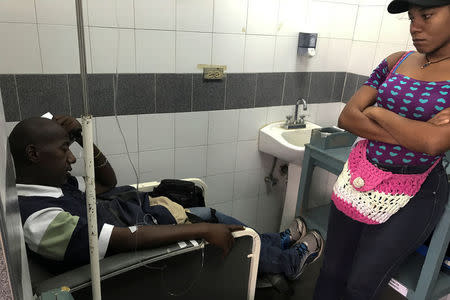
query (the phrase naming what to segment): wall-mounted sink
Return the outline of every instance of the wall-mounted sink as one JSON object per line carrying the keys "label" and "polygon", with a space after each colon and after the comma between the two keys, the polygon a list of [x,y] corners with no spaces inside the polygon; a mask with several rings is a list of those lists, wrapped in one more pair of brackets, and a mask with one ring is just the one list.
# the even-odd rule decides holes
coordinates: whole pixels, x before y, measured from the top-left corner
{"label": "wall-mounted sink", "polygon": [[304,151],[304,145],[310,142],[311,134],[312,129],[321,128],[320,126],[310,122],[306,122],[306,128],[292,129],[286,129],[282,127],[285,122],[275,122],[267,125],[260,129],[258,145],[260,151],[267,153],[285,161],[299,165],[302,163]]}

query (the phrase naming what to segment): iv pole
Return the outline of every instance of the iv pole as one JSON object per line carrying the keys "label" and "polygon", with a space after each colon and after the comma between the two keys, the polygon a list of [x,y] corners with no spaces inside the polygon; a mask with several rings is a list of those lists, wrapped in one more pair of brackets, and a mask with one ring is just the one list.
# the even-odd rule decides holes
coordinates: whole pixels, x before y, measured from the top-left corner
{"label": "iv pole", "polygon": [[82,121],[83,144],[86,176],[86,196],[87,206],[88,228],[89,240],[90,260],[91,272],[92,292],[93,300],[101,300],[100,272],[99,261],[96,204],[95,179],[93,153],[93,142],[92,115],[89,115],[87,80],[86,61],[84,29],[82,6],[82,0],[75,0],[76,8],[78,39],[80,66],[80,70],[82,89],[82,95],[84,110]]}

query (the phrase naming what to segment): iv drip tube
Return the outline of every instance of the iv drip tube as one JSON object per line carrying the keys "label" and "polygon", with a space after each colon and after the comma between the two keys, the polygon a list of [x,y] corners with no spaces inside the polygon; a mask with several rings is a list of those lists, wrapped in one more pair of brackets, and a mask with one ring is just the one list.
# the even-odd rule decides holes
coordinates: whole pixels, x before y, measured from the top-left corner
{"label": "iv drip tube", "polygon": [[82,9],[82,0],[75,0],[76,8],[77,22],[78,40],[80,64],[80,70],[82,89],[82,96],[84,108],[84,113],[82,117],[82,123],[83,143],[86,177],[86,194],[87,208],[88,226],[89,242],[90,260],[91,272],[92,292],[93,300],[101,300],[100,272],[99,261],[96,204],[95,179],[94,167],[93,150],[92,116],[89,113],[87,79],[84,28]]}

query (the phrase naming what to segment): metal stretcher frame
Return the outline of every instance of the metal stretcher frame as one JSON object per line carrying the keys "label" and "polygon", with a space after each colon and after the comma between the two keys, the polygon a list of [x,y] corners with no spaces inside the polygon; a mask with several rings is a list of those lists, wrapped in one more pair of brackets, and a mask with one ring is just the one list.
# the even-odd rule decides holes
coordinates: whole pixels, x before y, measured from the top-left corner
{"label": "metal stretcher frame", "polygon": [[[207,246],[207,242],[199,240],[200,241],[187,241],[158,248],[118,254],[104,258],[100,262],[100,275],[102,281],[152,263],[160,261],[191,252],[201,250]],[[43,266],[40,266],[31,260],[30,265],[31,280],[34,292],[39,295],[43,292],[63,286],[67,286],[74,292],[75,292],[90,286],[90,269],[88,265],[54,276],[42,270]],[[249,265],[248,280],[248,287],[246,293],[241,299],[253,300],[255,295],[260,249],[261,242],[258,234],[252,228],[246,228],[245,230],[232,233],[235,239],[247,237],[251,237],[251,250],[247,253],[243,253],[250,261]],[[150,191],[160,183],[155,181],[139,184],[138,190],[142,191]],[[205,198],[205,203],[207,202],[206,193],[207,188],[205,183],[201,179],[193,178],[183,179],[188,180],[193,182],[204,190]]]}

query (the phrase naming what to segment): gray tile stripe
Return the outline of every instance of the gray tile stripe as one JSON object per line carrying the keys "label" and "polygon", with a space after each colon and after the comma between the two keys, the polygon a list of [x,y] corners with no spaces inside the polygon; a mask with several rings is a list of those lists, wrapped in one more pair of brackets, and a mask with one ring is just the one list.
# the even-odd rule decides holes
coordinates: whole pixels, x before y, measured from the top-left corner
{"label": "gray tile stripe", "polygon": [[[357,87],[363,83],[366,77],[352,73],[338,72],[279,72],[277,73],[229,73],[220,81],[205,81],[200,74],[194,73],[180,74],[176,73],[164,74],[157,73],[127,74],[119,74],[119,81],[117,103],[117,111],[118,115],[201,111],[291,105],[299,98],[304,98],[310,103],[319,103],[340,102],[342,97],[343,102],[347,101]],[[79,74],[38,74],[28,75],[0,74],[3,79],[1,86],[5,113],[7,121],[17,121],[23,118],[40,115],[43,108],[56,113],[69,113],[77,117],[82,114],[81,83]],[[88,74],[88,82],[91,113],[97,116],[114,116],[113,101],[113,74]],[[36,90],[39,95],[35,97]]]}

